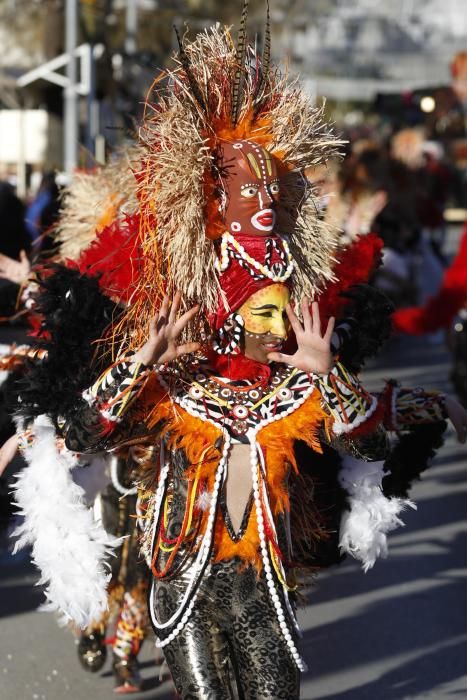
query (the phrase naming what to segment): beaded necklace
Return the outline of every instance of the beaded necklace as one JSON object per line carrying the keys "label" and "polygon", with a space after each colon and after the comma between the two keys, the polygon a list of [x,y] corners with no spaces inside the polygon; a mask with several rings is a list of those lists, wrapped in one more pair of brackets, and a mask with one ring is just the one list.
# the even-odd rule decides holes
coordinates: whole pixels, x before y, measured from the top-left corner
{"label": "beaded necklace", "polygon": [[[292,275],[294,268],[294,262],[287,242],[284,238],[280,238],[276,236],[267,239],[267,243],[268,249],[265,262],[261,263],[248,254],[245,249],[228,231],[222,235],[220,259],[216,260],[216,267],[219,272],[225,271],[229,267],[230,257],[234,257],[255,277],[260,277],[267,278],[276,283],[284,282]],[[281,271],[276,271],[274,266],[269,267],[269,263],[272,256],[272,250],[274,247],[282,261]]]}

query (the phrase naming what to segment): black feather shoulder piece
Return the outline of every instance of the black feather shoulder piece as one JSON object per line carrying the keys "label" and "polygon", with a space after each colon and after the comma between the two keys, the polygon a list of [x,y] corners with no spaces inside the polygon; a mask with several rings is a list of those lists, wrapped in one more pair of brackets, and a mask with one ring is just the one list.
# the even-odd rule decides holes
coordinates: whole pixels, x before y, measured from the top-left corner
{"label": "black feather shoulder piece", "polygon": [[447,426],[446,421],[439,421],[434,423],[415,425],[401,435],[398,442],[392,450],[385,462],[384,469],[387,474],[382,481],[383,493],[388,497],[396,497],[407,498],[411,487],[414,481],[419,479],[421,474],[429,467],[432,459],[436,454],[437,450],[441,448],[444,442],[443,436]]}
{"label": "black feather shoulder piece", "polygon": [[339,350],[340,361],[350,370],[358,373],[366,361],[377,354],[381,347],[390,337],[392,329],[391,315],[394,310],[393,304],[384,293],[367,284],[360,284],[352,287],[342,295],[350,300],[345,312],[345,317],[339,326],[347,329],[343,336]]}
{"label": "black feather shoulder piece", "polygon": [[47,356],[42,360],[28,361],[23,377],[17,383],[19,397],[17,414],[28,422],[42,413],[51,417],[58,430],[61,417],[65,420],[80,399],[81,392],[90,385],[105,363],[101,346],[97,349],[96,341],[101,338],[109,324],[115,321],[119,313],[119,307],[101,292],[98,279],[58,265],[48,267],[39,280],[40,290],[37,299],[36,310],[42,318],[40,333],[35,345],[47,351]]}

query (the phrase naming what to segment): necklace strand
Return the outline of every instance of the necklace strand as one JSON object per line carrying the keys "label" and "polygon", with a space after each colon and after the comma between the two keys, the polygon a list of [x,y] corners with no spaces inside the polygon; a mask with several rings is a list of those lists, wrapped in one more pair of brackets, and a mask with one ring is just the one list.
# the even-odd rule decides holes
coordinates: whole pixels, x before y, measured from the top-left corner
{"label": "necklace strand", "polygon": [[283,272],[276,274],[265,265],[261,263],[248,254],[245,249],[229,232],[225,232],[222,237],[221,248],[221,259],[216,261],[216,266],[218,271],[222,272],[226,270],[229,264],[229,247],[238,253],[241,259],[246,262],[248,266],[259,272],[262,276],[267,278],[274,282],[282,282],[287,280],[293,272],[294,268],[294,262],[286,239],[279,239],[282,244],[284,250],[287,266]]}

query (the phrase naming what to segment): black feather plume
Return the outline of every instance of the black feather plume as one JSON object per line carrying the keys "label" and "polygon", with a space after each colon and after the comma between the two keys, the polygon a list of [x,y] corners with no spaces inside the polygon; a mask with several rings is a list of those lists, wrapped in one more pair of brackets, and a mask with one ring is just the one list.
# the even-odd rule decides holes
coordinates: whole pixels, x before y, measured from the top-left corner
{"label": "black feather plume", "polygon": [[173,26],[175,32],[179,48],[179,57],[189,83],[191,91],[196,100],[205,114],[207,113],[207,107],[200,88],[194,76],[189,58],[184,49],[182,41],[176,26]]}
{"label": "black feather plume", "polygon": [[429,467],[431,459],[435,456],[437,450],[442,447],[444,441],[443,436],[447,426],[446,421],[440,421],[433,423],[416,425],[412,426],[403,434],[385,462],[384,468],[387,473],[382,482],[383,492],[387,497],[393,496],[407,498],[412,483],[420,477],[421,473]]}
{"label": "black feather plume", "polygon": [[95,359],[96,353],[95,341],[101,338],[107,326],[115,319],[119,312],[117,305],[104,295],[98,286],[98,279],[58,265],[53,265],[53,274],[40,280],[41,291],[37,301],[37,310],[43,317],[41,328],[43,336],[34,344],[48,351],[44,360],[30,360],[26,362],[24,375],[16,383],[20,401],[16,412],[28,422],[42,414],[48,415],[59,429],[59,418],[66,418],[80,400],[82,391],[90,385],[108,362],[108,358]]}
{"label": "black feather plume", "polygon": [[356,372],[360,371],[366,360],[376,355],[379,350],[386,340],[390,337],[392,329],[391,315],[394,309],[393,304],[384,293],[369,285],[359,284],[352,287],[341,295],[348,298],[350,302],[345,311],[344,322],[348,322],[351,329],[340,350],[340,359],[345,366],[352,371]]}
{"label": "black feather plume", "polygon": [[233,126],[237,123],[243,98],[243,85],[245,77],[244,73],[245,67],[245,60],[247,45],[247,39],[246,26],[249,4],[249,0],[244,0],[241,17],[237,43],[236,58],[236,70],[232,90],[232,112],[231,114]]}

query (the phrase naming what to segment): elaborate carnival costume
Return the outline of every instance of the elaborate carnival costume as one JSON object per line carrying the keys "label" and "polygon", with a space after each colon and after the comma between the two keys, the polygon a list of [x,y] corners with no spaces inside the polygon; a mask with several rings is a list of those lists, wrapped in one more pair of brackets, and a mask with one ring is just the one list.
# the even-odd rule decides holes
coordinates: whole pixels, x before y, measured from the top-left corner
{"label": "elaborate carnival costume", "polygon": [[[143,548],[153,576],[148,605],[158,644],[163,649],[179,693],[185,698],[232,698],[234,682],[241,698],[298,698],[300,670],[304,668],[297,646],[298,630],[294,613],[297,578],[339,557],[335,530],[344,511],[339,539],[341,550],[359,558],[367,569],[386,548],[386,533],[400,524],[399,513],[406,506],[404,474],[384,472],[384,463],[364,461],[387,456],[384,422],[390,430],[444,418],[443,398],[390,385],[376,398],[362,388],[356,376],[359,322],[347,314],[339,294],[347,285],[327,284],[324,316],[338,309],[342,318],[333,337],[334,353],[354,365],[329,362],[332,323],[321,335],[318,310],[302,304],[303,326],[287,302],[316,294],[332,279],[334,235],[318,218],[302,171],[330,154],[337,143],[303,93],[269,67],[267,33],[262,61],[247,48],[244,33],[246,3],[237,50],[227,32],[214,28],[180,50],[179,61],[144,122],[141,167],[135,168],[140,206],[138,233],[131,258],[132,278],[126,293],[129,304],[106,335],[116,358],[67,413],[66,442],[71,454],[139,446],[139,467],[143,490],[140,501],[141,519],[147,523]],[[83,626],[105,608],[105,573],[96,563],[109,541],[92,531],[87,566],[97,565],[95,580],[83,590],[71,575],[46,574],[50,604]],[[289,356],[281,353],[290,318],[298,350]],[[178,320],[179,294],[171,307],[164,293],[171,294],[180,291],[186,310]],[[390,479],[387,499],[381,491],[382,478]],[[66,549],[67,563],[76,573],[76,563]],[[37,418],[32,430],[42,427]]]}
{"label": "elaborate carnival costume", "polygon": [[[421,392],[400,391],[391,384],[378,399],[366,393],[353,373],[338,362],[330,371],[305,369],[306,342],[311,332],[329,347],[330,327],[321,337],[318,318],[303,305],[304,325],[288,309],[299,348],[293,356],[279,353],[287,334],[285,314],[290,296],[315,295],[331,276],[333,236],[316,218],[301,170],[329,153],[336,144],[301,91],[270,70],[266,54],[262,62],[248,52],[242,32],[236,51],[228,34],[215,28],[180,50],[180,63],[141,132],[147,151],[138,178],[142,211],[140,271],[127,313],[113,327],[112,338],[122,349],[117,359],[83,395],[87,405],[79,407],[66,432],[68,449],[80,452],[140,442],[152,447],[145,471],[149,476],[146,517],[150,523],[144,549],[154,577],[148,602],[154,628],[181,697],[232,697],[229,658],[240,694],[249,698],[298,698],[298,670],[305,668],[297,648],[298,630],[294,614],[295,570],[314,570],[320,566],[320,545],[328,540],[335,525],[318,500],[319,485],[306,458],[320,454],[329,442],[351,455],[334,486],[347,491],[350,508],[341,530],[341,548],[360,557],[368,568],[385,549],[385,533],[400,524],[398,515],[407,502],[397,497],[386,499],[381,492],[382,466],[360,461],[386,455],[383,422],[391,429],[410,423],[440,420],[444,416],[441,398]],[[139,347],[146,334],[144,327],[159,307],[159,317],[151,322],[151,334],[165,350],[156,351],[157,362],[142,362]],[[177,299],[170,310],[162,293],[180,290],[187,308],[198,301],[202,311],[188,310],[177,321]],[[173,335],[159,339],[167,327],[186,335],[184,344],[176,348]],[[344,322],[335,332],[335,350],[344,343],[349,324]]]}

